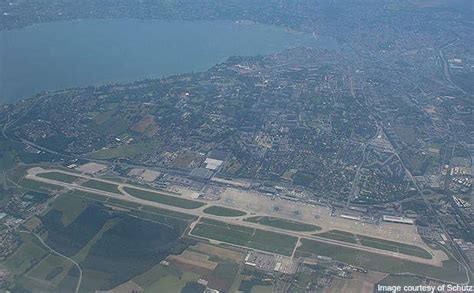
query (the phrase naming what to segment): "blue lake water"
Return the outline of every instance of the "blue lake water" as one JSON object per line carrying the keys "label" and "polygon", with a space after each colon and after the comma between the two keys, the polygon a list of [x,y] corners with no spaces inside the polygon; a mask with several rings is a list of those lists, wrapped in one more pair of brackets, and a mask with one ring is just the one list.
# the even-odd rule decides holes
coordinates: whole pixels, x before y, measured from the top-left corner
{"label": "blue lake water", "polygon": [[196,22],[119,19],[117,20],[84,20],[39,24],[20,29],[0,32],[0,103],[10,102],[31,96],[41,91],[115,82],[126,82],[146,78],[205,70],[231,56],[244,56],[274,53],[290,47],[305,46],[315,47],[319,46],[330,47],[335,45],[335,40],[323,37],[315,38],[308,34],[291,32],[280,27],[257,24],[248,24],[220,21],[200,21]]}

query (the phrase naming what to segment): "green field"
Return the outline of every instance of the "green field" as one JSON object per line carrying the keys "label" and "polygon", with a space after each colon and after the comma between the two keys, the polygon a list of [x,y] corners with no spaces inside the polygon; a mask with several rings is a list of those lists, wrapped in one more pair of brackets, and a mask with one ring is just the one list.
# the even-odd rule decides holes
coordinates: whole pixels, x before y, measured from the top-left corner
{"label": "green field", "polygon": [[109,198],[109,197],[102,195],[90,192],[87,192],[79,190],[72,190],[74,191],[70,191],[66,194],[73,196],[79,197],[90,200],[95,201],[103,202],[108,200]]}
{"label": "green field", "polygon": [[150,270],[139,276],[134,279],[135,282],[142,287],[146,289],[144,292],[180,292],[185,287],[188,282],[193,281],[197,281],[200,277],[200,275],[195,273],[187,272],[184,273],[170,266],[157,265]]}
{"label": "green field", "polygon": [[[45,292],[51,292],[61,281],[72,264],[67,262],[67,260],[56,255],[50,254],[34,235],[25,233],[21,233],[22,244],[17,250],[4,261],[0,262],[9,270],[10,275],[8,277],[13,279],[29,292],[34,292],[38,291]],[[71,285],[63,287],[63,292],[72,291],[77,282],[77,278]]]}
{"label": "green field", "polygon": [[[84,194],[96,196],[95,194],[78,191],[72,191],[71,193],[62,195],[55,200],[46,214],[41,217],[45,232],[42,236],[46,243],[55,250],[69,256],[77,261],[83,269],[83,281],[81,285],[81,292],[93,292],[100,289],[108,290],[151,269],[170,254],[179,254],[190,245],[194,245],[196,241],[181,237],[193,216],[155,208],[144,210],[135,209],[128,212],[117,212],[95,202],[98,198],[83,198]],[[18,280],[26,290],[49,292],[72,292],[77,283],[78,272],[74,265],[65,259],[49,253],[35,237],[29,234],[21,233],[23,244],[1,264],[10,270],[12,279]],[[181,287],[187,286],[187,282],[178,281]],[[166,286],[165,282],[159,286],[157,287]],[[176,279],[181,281],[181,275]]]}
{"label": "green field", "polygon": [[411,255],[427,259],[431,259],[432,257],[430,253],[424,249],[413,245],[410,245],[397,242],[390,241],[382,239],[369,237],[368,236],[358,235],[361,244],[365,246],[370,247],[396,252],[404,254]]}
{"label": "green field", "polygon": [[302,231],[300,232],[309,231],[317,231],[321,229],[319,226],[298,222],[284,219],[280,218],[265,216],[253,216],[255,217],[250,217],[243,220],[246,221],[251,222],[282,229],[292,231]]}
{"label": "green field", "polygon": [[18,249],[4,261],[1,262],[7,268],[14,274],[22,274],[30,269],[48,255],[48,253],[38,240],[31,234],[22,233],[20,234],[22,243]]}
{"label": "green field", "polygon": [[60,190],[64,187],[60,186],[41,182],[25,178],[22,178],[16,183],[23,188],[32,190],[37,191],[45,191],[43,192],[56,191]]}
{"label": "green field", "polygon": [[415,256],[427,259],[431,259],[432,257],[430,253],[424,249],[413,245],[410,245],[392,241],[360,235],[356,235],[349,232],[342,231],[336,230],[332,230],[319,234],[314,235],[321,237],[345,242],[354,244],[358,243],[356,239],[359,239],[361,245],[394,252]]}
{"label": "green field", "polygon": [[55,202],[60,201],[64,198],[65,203],[60,205],[62,208],[69,207],[67,211],[63,213],[63,219],[71,214],[76,213],[81,210],[76,209],[82,204],[86,206],[88,200],[96,201],[131,210],[130,214],[139,218],[151,218],[155,216],[166,218],[173,218],[186,221],[192,221],[196,219],[196,216],[150,206],[142,205],[137,203],[92,193],[76,190],[60,196]]}
{"label": "green field", "polygon": [[73,265],[73,263],[66,259],[57,255],[50,254],[40,262],[31,270],[27,274],[27,276],[36,279],[44,280],[45,281],[50,282],[50,287],[54,288],[54,287],[58,285],[65,276],[69,270]]}
{"label": "green field", "polygon": [[111,197],[107,200],[108,205],[109,204],[129,209],[137,209],[142,208],[142,205],[135,202],[132,202],[115,198]]}
{"label": "green field", "polygon": [[50,209],[55,209],[61,212],[62,216],[61,220],[63,225],[66,226],[73,222],[82,212],[88,205],[89,203],[88,201],[79,197],[73,195],[72,191],[67,194],[63,194],[56,199],[51,205]]}
{"label": "green field", "polygon": [[0,170],[7,170],[15,166],[16,162],[17,153],[13,150],[8,150],[10,151],[0,152]]}
{"label": "green field", "polygon": [[49,179],[62,182],[68,183],[72,183],[81,177],[79,177],[59,172],[48,172],[46,173],[40,173],[35,176],[39,177]]}
{"label": "green field", "polygon": [[[134,210],[129,213],[114,212],[90,200],[88,194],[95,201],[99,200],[95,194],[77,191],[59,196],[42,219],[45,232],[42,236],[47,244],[57,251],[70,256],[80,263],[84,273],[81,292],[92,292],[98,289],[109,289],[148,270],[171,253],[179,253],[190,245],[195,245],[193,241],[187,242],[181,239],[181,235],[188,225],[188,220],[195,217],[160,209]],[[77,270],[73,264],[55,254],[50,254],[34,236],[21,232],[22,244],[13,254],[0,263],[11,272],[11,278],[19,281],[23,288],[30,290],[40,290],[46,292],[72,292],[77,282]]]}
{"label": "green field", "polygon": [[43,225],[43,229],[47,232],[45,241],[48,246],[62,254],[70,257],[75,254],[94,237],[106,222],[113,217],[109,212],[100,205],[96,203],[92,203],[85,208],[71,223],[66,226],[63,224],[62,219],[63,214],[60,210],[54,209],[49,210],[46,214],[41,217]]}
{"label": "green field", "polygon": [[196,220],[197,217],[193,215],[168,210],[155,207],[147,206],[143,206],[142,208],[142,212],[145,213],[158,214],[162,216],[171,218],[175,218],[187,221],[192,221]]}
{"label": "green field", "polygon": [[137,155],[145,152],[150,149],[151,145],[145,144],[135,144],[131,145],[127,145],[116,148],[99,150],[89,156],[94,159],[107,160],[122,157],[132,158]]}
{"label": "green field", "polygon": [[[424,282],[424,278],[416,277],[417,276],[399,275],[389,275],[382,280],[377,284],[379,284],[387,286],[402,286],[402,288],[405,286],[410,286],[423,285],[425,281]],[[379,292],[382,293],[381,291],[375,290],[375,292]],[[407,292],[402,290],[401,293],[405,292]],[[377,285],[374,287],[377,288]]]}
{"label": "green field", "polygon": [[203,210],[204,213],[218,216],[229,217],[237,217],[241,216],[246,215],[246,213],[242,211],[237,210],[223,207],[217,206],[212,206]]}
{"label": "green field", "polygon": [[118,185],[116,184],[101,181],[93,179],[90,179],[81,184],[81,186],[87,187],[103,191],[112,193],[121,194],[121,193],[118,189]]}
{"label": "green field", "polygon": [[9,141],[3,138],[3,137],[1,138],[0,139],[0,171],[4,171],[8,170],[12,168],[16,165],[17,161],[17,153],[21,148],[22,150],[22,146],[20,143]]}
{"label": "green field", "polygon": [[230,244],[238,245],[259,250],[290,256],[296,244],[297,238],[291,236],[252,228],[236,225],[234,225],[208,219],[202,219],[194,228],[190,234],[223,242]]}
{"label": "green field", "polygon": [[315,236],[331,239],[345,242],[355,244],[357,243],[357,241],[354,234],[348,232],[337,230],[332,230],[318,234],[315,234]]}
{"label": "green field", "polygon": [[84,278],[84,290],[91,291],[95,289],[108,290],[151,269],[170,254],[179,254],[190,245],[180,238],[186,226],[182,220],[170,219],[165,223],[140,219],[124,215],[117,219],[115,223],[104,232],[100,238],[95,241],[95,243],[88,248],[88,252],[81,264],[85,271]]}
{"label": "green field", "polygon": [[125,191],[132,196],[142,199],[159,203],[167,205],[174,206],[186,209],[193,209],[201,207],[205,205],[205,203],[194,201],[167,195],[160,193],[142,190],[130,187],[124,187]]}
{"label": "green field", "polygon": [[302,245],[297,248],[296,256],[307,257],[314,257],[318,255],[330,257],[335,260],[371,270],[392,273],[411,273],[453,282],[466,282],[466,275],[463,267],[458,264],[453,258],[443,262],[443,267],[437,267],[399,259],[394,257],[358,250],[354,248],[350,248],[307,239],[301,239]]}
{"label": "green field", "polygon": [[[232,251],[216,246],[202,243],[198,243],[188,247],[184,253],[189,253],[200,257],[209,261],[212,267],[201,267],[197,264],[189,264],[183,266],[181,262],[171,259],[169,265],[157,265],[153,267],[148,271],[132,279],[148,292],[184,292],[188,293],[199,292],[203,292],[204,288],[189,288],[190,282],[202,279],[209,281],[209,287],[219,290],[221,292],[233,292],[236,290],[230,290],[234,281],[239,274],[240,260],[239,255],[243,257],[243,254],[235,251],[235,247]],[[189,290],[179,291],[187,285]],[[193,279],[189,279],[189,273],[192,273]],[[226,254],[229,251],[230,255]]]}
{"label": "green field", "polygon": [[[209,257],[207,258],[218,265],[213,269],[199,269],[195,266],[175,266],[176,262],[171,261],[171,264],[167,266],[163,265],[156,265],[148,271],[132,279],[146,291],[143,292],[186,292],[190,293],[199,292],[203,292],[203,290],[196,290],[180,291],[191,282],[195,282],[199,279],[204,279],[209,281],[209,286],[222,292],[235,292],[229,290],[235,278],[238,274],[239,268],[239,264],[233,260],[225,259],[219,257],[213,254],[198,252],[194,252],[200,254],[204,257]],[[186,251],[193,251],[191,246]]]}

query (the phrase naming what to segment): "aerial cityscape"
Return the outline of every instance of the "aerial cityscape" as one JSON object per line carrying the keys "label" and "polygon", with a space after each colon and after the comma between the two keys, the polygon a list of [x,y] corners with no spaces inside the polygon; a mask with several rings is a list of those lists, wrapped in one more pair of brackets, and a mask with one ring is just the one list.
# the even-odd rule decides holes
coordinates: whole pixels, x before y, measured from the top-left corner
{"label": "aerial cityscape", "polygon": [[12,0],[0,2],[0,128],[0,292],[86,292],[131,293],[154,292],[474,292],[474,189],[474,3],[470,0],[168,0],[80,0]]}

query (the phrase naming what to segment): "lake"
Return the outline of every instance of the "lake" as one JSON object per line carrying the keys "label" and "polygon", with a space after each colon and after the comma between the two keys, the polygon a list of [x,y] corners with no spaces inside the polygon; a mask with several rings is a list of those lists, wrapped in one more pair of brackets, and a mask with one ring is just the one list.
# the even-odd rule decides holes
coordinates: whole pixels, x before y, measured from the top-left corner
{"label": "lake", "polygon": [[269,54],[291,47],[303,46],[314,47],[331,47],[337,45],[333,39],[322,37],[315,38],[309,34],[291,32],[281,27],[258,24],[240,23],[224,21],[198,21],[194,22],[121,19],[113,20],[84,20],[38,24],[20,29],[0,32],[0,103],[11,102],[31,96],[41,91],[59,89],[71,87],[133,81],[145,78],[192,72],[203,71],[231,56],[243,56]]}

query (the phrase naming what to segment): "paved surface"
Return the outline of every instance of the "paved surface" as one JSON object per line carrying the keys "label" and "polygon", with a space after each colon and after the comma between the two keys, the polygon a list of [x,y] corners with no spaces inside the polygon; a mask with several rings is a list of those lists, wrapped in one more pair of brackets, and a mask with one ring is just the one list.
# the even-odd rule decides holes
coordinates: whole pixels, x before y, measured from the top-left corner
{"label": "paved surface", "polygon": [[[311,234],[316,232],[297,232],[266,226],[256,223],[241,221],[247,216],[235,217],[222,217],[204,213],[202,210],[209,206],[209,202],[201,200],[195,200],[206,204],[205,206],[194,209],[186,209],[145,200],[134,197],[124,191],[123,187],[132,187],[136,189],[164,194],[170,196],[174,196],[178,198],[185,198],[169,192],[142,187],[125,183],[119,183],[114,181],[96,178],[91,177],[87,175],[70,172],[58,169],[44,169],[39,167],[35,167],[28,170],[26,178],[40,182],[61,186],[68,188],[89,192],[144,205],[152,206],[164,209],[220,221],[226,223],[239,225],[301,238],[316,240],[324,243],[346,247],[379,254],[430,265],[438,266],[442,265],[442,261],[448,259],[445,253],[439,250],[429,250],[433,257],[432,259],[427,259],[388,251],[364,246],[357,244],[352,244],[336,240],[319,237]],[[46,172],[57,172],[71,175],[87,179],[93,179],[118,185],[121,194],[108,192],[78,185],[74,183],[67,183],[36,176],[37,174]],[[212,203],[212,205],[221,206],[218,204]]]}

